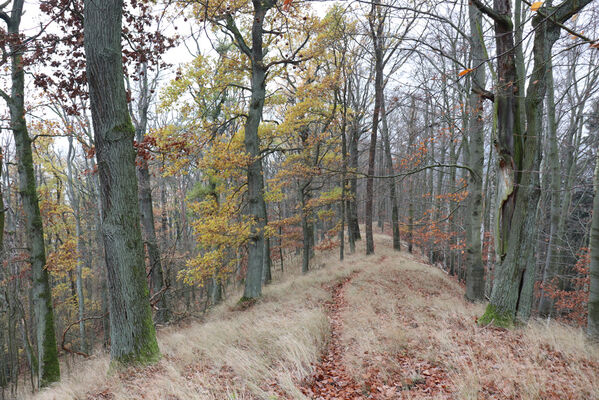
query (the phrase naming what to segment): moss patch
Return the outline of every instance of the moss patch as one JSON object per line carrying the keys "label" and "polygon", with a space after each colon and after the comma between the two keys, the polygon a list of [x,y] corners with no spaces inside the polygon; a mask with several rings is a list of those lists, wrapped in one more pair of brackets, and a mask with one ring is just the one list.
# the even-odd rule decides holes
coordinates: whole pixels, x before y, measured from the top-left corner
{"label": "moss patch", "polygon": [[243,296],[232,309],[234,311],[242,311],[246,310],[254,305],[257,301],[258,300],[254,298],[250,298]]}
{"label": "moss patch", "polygon": [[511,314],[501,311],[495,306],[493,304],[489,304],[486,309],[485,313],[477,321],[479,326],[486,326],[492,324],[495,326],[504,328],[508,329],[514,327],[514,319]]}
{"label": "moss patch", "polygon": [[108,373],[110,375],[123,369],[130,367],[139,367],[148,365],[159,361],[161,355],[156,341],[148,344],[148,346],[139,352],[127,354],[111,360]]}

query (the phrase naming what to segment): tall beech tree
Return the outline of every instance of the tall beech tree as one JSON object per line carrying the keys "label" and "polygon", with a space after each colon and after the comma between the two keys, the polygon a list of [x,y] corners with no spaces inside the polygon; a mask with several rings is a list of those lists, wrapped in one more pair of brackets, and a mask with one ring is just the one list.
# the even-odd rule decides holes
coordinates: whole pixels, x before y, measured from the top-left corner
{"label": "tall beech tree", "polygon": [[136,153],[133,146],[135,131],[128,110],[123,71],[121,43],[123,0],[109,0],[100,3],[92,0],[86,0],[84,7],[84,44],[86,60],[86,67],[100,185],[102,212],[102,227],[110,301],[111,359],[115,365],[122,364],[143,363],[156,361],[160,357],[149,301],[148,288],[145,275],[144,251],[140,223],[140,216],[135,161]]}
{"label": "tall beech tree", "polygon": [[[39,205],[35,173],[33,164],[32,143],[25,118],[25,76],[23,55],[29,40],[22,37],[20,30],[21,19],[23,14],[24,0],[13,0],[10,15],[0,8],[0,17],[6,24],[7,30],[2,44],[8,47],[10,56],[11,84],[10,94],[0,89],[0,95],[7,103],[10,113],[10,125],[15,142],[19,180],[19,189],[26,221],[26,231],[33,282],[32,294],[35,312],[36,332],[38,355],[38,371],[39,386],[43,387],[60,379],[60,374],[54,324],[54,316],[49,276],[46,266],[46,253],[43,228]],[[4,3],[5,8],[9,3]]]}

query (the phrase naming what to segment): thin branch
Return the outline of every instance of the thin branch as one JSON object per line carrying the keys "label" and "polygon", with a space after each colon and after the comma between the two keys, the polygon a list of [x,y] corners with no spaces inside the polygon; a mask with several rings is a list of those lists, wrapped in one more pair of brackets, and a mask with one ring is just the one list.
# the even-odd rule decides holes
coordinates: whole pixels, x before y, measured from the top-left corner
{"label": "thin branch", "polygon": [[246,43],[242,35],[237,27],[235,22],[231,14],[226,14],[226,23],[225,28],[231,32],[234,37],[237,44],[241,51],[249,57],[251,57],[251,52],[252,54],[250,47]]}
{"label": "thin branch", "polygon": [[492,8],[487,6],[479,0],[471,0],[474,5],[483,13],[492,19],[497,23],[511,30],[513,24],[509,16],[500,14]]}
{"label": "thin branch", "polygon": [[100,316],[92,316],[83,318],[76,321],[70,324],[63,332],[61,342],[61,349],[67,352],[74,354],[80,355],[87,358],[91,355],[81,352],[77,351],[71,349],[65,345],[66,335],[73,326],[77,325],[81,322],[88,320],[101,319],[106,317],[109,313],[106,313]]}

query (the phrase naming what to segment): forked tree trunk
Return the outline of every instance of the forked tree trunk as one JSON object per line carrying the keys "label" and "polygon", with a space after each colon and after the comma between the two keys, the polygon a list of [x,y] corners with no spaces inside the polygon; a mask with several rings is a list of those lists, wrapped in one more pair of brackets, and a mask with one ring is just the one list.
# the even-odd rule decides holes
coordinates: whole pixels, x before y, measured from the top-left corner
{"label": "forked tree trunk", "polygon": [[235,33],[237,44],[240,48],[250,59],[251,71],[251,97],[245,127],[245,150],[252,159],[247,169],[247,197],[249,205],[249,213],[253,221],[248,248],[248,262],[243,299],[254,299],[260,297],[262,292],[262,275],[264,264],[265,251],[264,238],[264,229],[266,225],[266,210],[263,195],[264,186],[258,129],[261,121],[265,98],[266,70],[263,60],[263,29],[265,17],[269,9],[273,6],[273,2],[260,0],[253,0],[254,12],[251,33],[251,48],[249,48],[239,33],[230,15],[227,20],[227,27]]}
{"label": "forked tree trunk", "polygon": [[590,0],[567,0],[558,7],[543,6],[531,20],[535,31],[533,50],[533,66],[526,96],[526,116],[527,128],[524,135],[519,124],[518,93],[524,89],[517,86],[521,78],[516,71],[512,22],[509,0],[495,0],[493,10],[487,7],[478,0],[473,0],[477,7],[494,19],[498,60],[498,73],[499,83],[495,95],[498,111],[499,187],[498,234],[496,234],[498,263],[490,303],[484,315],[479,319],[479,323],[511,324],[515,318],[527,320],[531,313],[535,274],[534,251],[536,244],[536,213],[540,193],[538,172],[540,164],[540,137],[542,133],[542,108],[546,87],[546,70],[552,47],[559,36],[560,28],[552,19],[561,24],[583,8]]}
{"label": "forked tree trunk", "polygon": [[122,0],[106,0],[101,3],[93,0],[85,0],[84,43],[87,64],[86,68],[88,82],[101,193],[102,215],[102,228],[110,301],[111,355],[113,365],[154,362],[160,357],[150,308],[148,287],[145,276],[144,251],[141,231],[137,181],[135,163],[136,153],[133,146],[135,132],[128,111],[123,72],[121,44]]}

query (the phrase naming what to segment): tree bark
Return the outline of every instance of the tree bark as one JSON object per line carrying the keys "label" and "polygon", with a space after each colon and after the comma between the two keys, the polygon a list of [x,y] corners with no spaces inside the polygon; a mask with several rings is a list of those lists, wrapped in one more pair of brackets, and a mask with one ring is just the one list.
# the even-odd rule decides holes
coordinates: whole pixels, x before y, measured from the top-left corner
{"label": "tree bark", "polygon": [[81,352],[88,353],[85,329],[85,323],[84,316],[85,312],[83,288],[83,278],[84,248],[84,243],[82,235],[80,207],[80,199],[78,194],[76,194],[74,185],[73,170],[72,166],[74,162],[75,150],[73,144],[73,137],[69,136],[68,140],[69,144],[69,148],[67,158],[67,184],[70,200],[75,218],[75,224],[77,244],[76,286],[78,305],[79,331],[80,333],[80,346]]}
{"label": "tree bark", "polygon": [[371,12],[369,19],[371,40],[373,41],[375,65],[375,80],[374,84],[375,94],[375,99],[369,148],[369,154],[368,169],[366,187],[365,230],[366,234],[366,255],[374,254],[373,225],[374,183],[375,163],[377,136],[379,119],[384,87],[383,76],[383,57],[384,53],[383,44],[383,33],[385,22],[384,14],[380,12],[380,6],[372,2]]}
{"label": "tree bark", "polygon": [[[397,251],[401,250],[399,219],[399,212],[397,194],[396,182],[395,178],[389,178],[389,198],[391,206],[391,220],[393,240],[393,249]],[[388,176],[392,176],[394,173],[393,162],[390,143],[389,131],[384,98],[381,104],[382,121],[383,125],[381,131],[382,135],[382,139],[384,143],[384,149],[386,161],[386,172]]]}
{"label": "tree bark", "polygon": [[542,281],[543,287],[540,298],[538,312],[541,317],[546,317],[550,316],[553,310],[553,299],[545,293],[545,287],[551,283],[556,275],[558,264],[560,249],[555,247],[559,242],[557,235],[560,218],[560,191],[561,179],[555,110],[554,87],[552,62],[550,58],[548,61],[547,82],[547,126],[548,130],[549,152],[547,159],[550,178],[550,194],[551,198],[550,209],[550,230],[545,263]]}
{"label": "tree bark", "polygon": [[555,9],[549,4],[542,7],[531,20],[535,31],[533,50],[533,66],[526,96],[526,131],[523,135],[519,125],[518,92],[522,90],[518,85],[519,80],[514,59],[513,27],[509,0],[495,0],[493,10],[488,9],[478,0],[473,0],[477,7],[495,19],[496,44],[498,56],[498,71],[499,83],[495,95],[498,111],[499,188],[498,196],[499,204],[499,233],[496,237],[497,259],[498,263],[490,303],[479,323],[511,324],[515,318],[527,321],[531,312],[535,273],[534,252],[536,245],[536,212],[540,194],[538,173],[541,155],[539,138],[542,133],[542,106],[545,95],[547,66],[552,47],[559,36],[560,26],[554,22],[563,23],[591,1],[567,0]]}
{"label": "tree bark", "polygon": [[314,240],[315,240],[313,219],[312,213],[309,204],[311,197],[311,179],[309,178],[300,183],[299,193],[301,208],[302,238],[303,251],[302,252],[302,273],[304,274],[309,271],[309,264],[312,257]]}
{"label": "tree bark", "polygon": [[359,155],[359,147],[360,133],[359,128],[355,122],[352,126],[349,143],[349,166],[351,171],[349,181],[349,193],[347,203],[348,234],[351,253],[355,252],[355,241],[361,239],[358,216],[358,200],[357,185],[358,185],[356,173],[358,169]]}
{"label": "tree bark", "polygon": [[[262,274],[264,263],[264,257],[268,257],[264,251],[264,229],[266,225],[266,210],[263,196],[264,186],[258,129],[261,121],[265,97],[266,69],[263,61],[264,57],[263,46],[263,30],[265,15],[274,4],[270,1],[252,0],[254,10],[251,34],[251,49],[247,47],[240,34],[235,36],[239,47],[249,57],[251,66],[251,93],[250,104],[245,125],[245,150],[252,159],[247,170],[247,188],[249,208],[249,213],[253,221],[250,240],[248,246],[248,264],[243,299],[254,299],[260,297],[262,292]],[[228,16],[227,25],[229,29],[238,32],[231,16]]]}
{"label": "tree bark", "polygon": [[[60,380],[60,372],[55,334],[54,317],[48,271],[45,267],[46,259],[43,228],[39,205],[31,144],[25,117],[26,113],[24,105],[24,73],[23,60],[24,44],[19,40],[10,40],[9,45],[11,57],[11,95],[2,92],[2,97],[6,100],[10,113],[10,124],[15,142],[19,180],[19,191],[25,216],[27,242],[30,252],[30,259],[33,281],[32,293],[36,323],[36,331],[38,354],[38,376],[40,388]],[[7,33],[15,38],[20,37],[20,24],[23,11],[23,0],[14,0],[10,17],[7,22]]]}
{"label": "tree bark", "polygon": [[590,242],[590,282],[589,289],[588,312],[587,334],[594,341],[599,341],[599,153],[596,157],[596,163],[594,175],[594,185],[595,193],[593,203],[593,213],[591,225]]}
{"label": "tree bark", "polygon": [[[148,162],[144,157],[139,157],[137,164],[137,176],[139,184],[139,205],[141,220],[141,224],[143,231],[143,237],[148,256],[150,267],[150,275],[151,281],[150,294],[161,293],[159,301],[156,304],[158,308],[155,315],[155,323],[166,323],[169,318],[169,312],[165,290],[165,282],[160,250],[158,244],[154,220],[154,214],[152,196],[151,181]],[[147,117],[151,98],[148,82],[148,71],[147,64],[144,63],[141,68],[140,87],[140,91],[137,110],[138,112],[135,124],[136,140],[138,144],[142,143],[146,134],[147,128]]]}
{"label": "tree bark", "polygon": [[121,46],[122,16],[123,0],[107,0],[101,3],[90,0],[86,0],[84,14],[84,43],[87,66],[86,66],[99,177],[101,189],[102,219],[102,228],[110,301],[111,355],[113,365],[155,362],[160,356],[153,323],[147,283],[145,278],[144,255],[138,200],[138,186],[135,164],[136,153],[133,144],[135,132],[128,110],[124,81]]}
{"label": "tree bark", "polygon": [[481,229],[482,217],[482,180],[484,165],[484,142],[483,99],[481,92],[485,84],[484,56],[482,38],[482,14],[472,3],[469,7],[471,40],[472,65],[478,67],[472,73],[472,91],[470,95],[468,132],[469,158],[468,162],[471,169],[468,184],[470,193],[468,201],[469,223],[467,224],[466,241],[467,264],[466,271],[466,298],[471,301],[479,301],[484,300],[484,268],[482,258]]}

